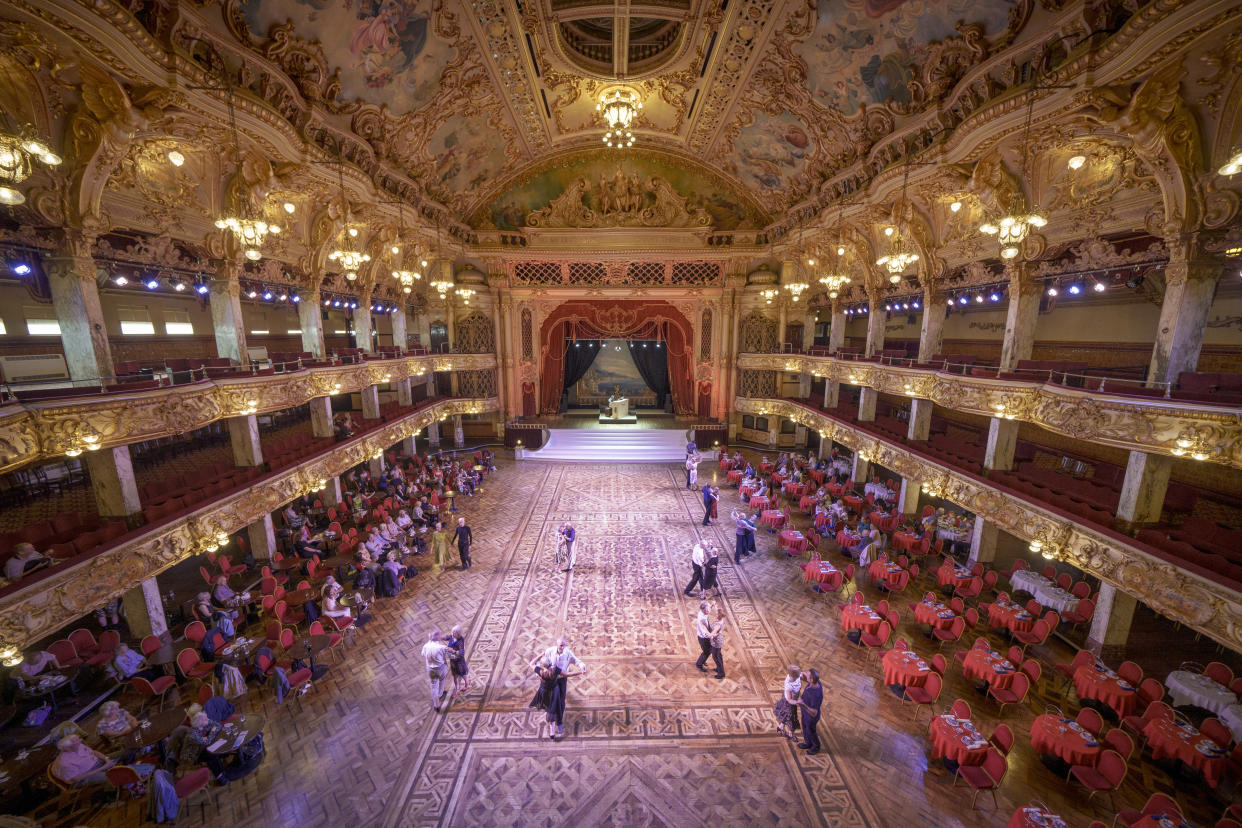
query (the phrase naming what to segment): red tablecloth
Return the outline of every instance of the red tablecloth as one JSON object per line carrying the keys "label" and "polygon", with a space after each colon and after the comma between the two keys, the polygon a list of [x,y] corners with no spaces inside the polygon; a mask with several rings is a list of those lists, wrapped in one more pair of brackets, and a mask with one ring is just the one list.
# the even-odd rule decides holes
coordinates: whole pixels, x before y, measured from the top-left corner
{"label": "red tablecloth", "polygon": [[766,474],[773,471],[775,467],[773,463],[769,462],[762,462],[760,465],[760,472]]}
{"label": "red tablecloth", "polygon": [[[774,530],[778,530],[783,526],[786,520],[786,516],[782,511],[766,509],[761,514],[760,522]],[[759,498],[752,499],[751,507],[756,508],[755,501]]]}
{"label": "red tablecloth", "polygon": [[860,543],[860,537],[843,530],[838,532],[835,538],[837,544],[843,548],[851,547]]}
{"label": "red tablecloth", "polygon": [[1080,726],[1072,719],[1052,714],[1042,714],[1034,719],[1031,726],[1031,745],[1037,753],[1054,755],[1071,764],[1094,766],[1103,748],[1095,736]]}
{"label": "red tablecloth", "polygon": [[832,496],[839,498],[844,494],[845,488],[843,484],[833,483],[825,484],[828,491]]}
{"label": "red tablecloth", "polygon": [[831,514],[824,512],[826,513],[816,514],[814,521],[814,525],[819,528],[830,523],[831,519]]}
{"label": "red tablecloth", "polygon": [[[1218,785],[1227,760],[1227,753],[1221,752],[1222,747],[1189,725],[1179,725],[1176,720],[1159,718],[1149,722],[1143,731],[1152,750],[1152,758],[1156,760],[1168,757],[1179,759],[1187,765],[1202,772],[1209,785],[1214,787]],[[1209,753],[1203,753],[1200,746]]]}
{"label": "red tablecloth", "polygon": [[802,497],[805,493],[806,488],[804,483],[787,482],[783,484],[783,490],[788,497]]}
{"label": "red tablecloth", "polygon": [[965,766],[982,765],[990,745],[969,719],[957,719],[946,714],[932,719],[928,732],[932,742],[932,755],[937,758],[946,758]]}
{"label": "red tablecloth", "polygon": [[867,605],[845,604],[842,609],[842,625],[846,630],[859,629],[872,634],[876,633],[883,619]]}
{"label": "red tablecloth", "polygon": [[770,504],[770,498],[765,496],[761,497],[757,496],[750,497],[749,508],[753,510],[758,509],[766,509]]}
{"label": "red tablecloth", "polygon": [[801,497],[799,504],[799,509],[805,513],[811,512],[814,508],[816,504],[816,500],[813,496],[805,495]]}
{"label": "red tablecloth", "polygon": [[968,679],[977,680],[982,680],[998,689],[1008,688],[1012,683],[1017,671],[1016,666],[1009,662],[1004,655],[996,651],[988,649],[972,649],[966,655],[963,664],[963,673]]}
{"label": "red tablecloth", "polygon": [[785,476],[779,473],[773,473],[771,478],[774,486],[782,485],[785,480]]}
{"label": "red tablecloth", "polygon": [[847,495],[843,498],[847,507],[857,512],[861,507],[864,500],[854,495]]}
{"label": "red tablecloth", "polygon": [[743,478],[743,471],[739,469],[728,470],[726,477],[727,484],[739,484]]}
{"label": "red tablecloth", "polygon": [[948,586],[951,582],[955,587],[967,585],[973,576],[972,576],[969,570],[958,567],[949,568],[942,566],[937,572],[938,581],[941,586]]}
{"label": "red tablecloth", "polygon": [[952,610],[942,603],[923,600],[914,605],[914,618],[917,623],[929,624],[933,627],[948,630],[957,616]]}
{"label": "red tablecloth", "polygon": [[1064,819],[1043,807],[1030,805],[1021,807],[1016,810],[1007,824],[1007,828],[1068,828],[1068,824]]}
{"label": "red tablecloth", "polygon": [[820,470],[811,470],[807,473],[813,480],[822,485],[825,479],[825,472]]}
{"label": "red tablecloth", "polygon": [[752,485],[741,485],[739,489],[739,497],[744,500],[752,496],[756,489],[756,487]]}
{"label": "red tablecloth", "polygon": [[840,586],[843,579],[843,573],[828,562],[820,561],[808,563],[802,567],[808,579],[813,580],[820,584],[827,585],[830,589],[835,590]]}
{"label": "red tablecloth", "polygon": [[885,653],[881,661],[885,683],[891,685],[922,686],[926,681],[931,669],[928,663],[912,651],[893,649]]}
{"label": "red tablecloth", "polygon": [[1028,632],[1032,629],[1035,618],[1031,615],[1020,605],[1012,602],[997,601],[991,604],[988,611],[988,621],[990,626],[1000,628],[1006,628],[1014,632]]}
{"label": "red tablecloth", "polygon": [[1084,665],[1075,672],[1073,678],[1076,692],[1079,700],[1094,699],[1108,705],[1123,718],[1136,712],[1138,699],[1136,689],[1128,684],[1122,688],[1122,680],[1110,671],[1101,671],[1094,665]]}
{"label": "red tablecloth", "polygon": [[919,546],[922,539],[918,536],[902,532],[897,532],[892,535],[893,544],[895,548],[909,552],[915,551]]}
{"label": "red tablecloth", "polygon": [[719,466],[720,470],[729,470],[732,466],[732,461],[727,456],[722,454],[719,460]]}
{"label": "red tablecloth", "polygon": [[798,553],[802,553],[806,551],[808,543],[807,539],[800,531],[792,529],[788,529],[781,532],[778,537],[778,547],[787,547]]}
{"label": "red tablecloth", "polygon": [[1175,813],[1157,813],[1143,816],[1139,821],[1133,824],[1132,828],[1195,828],[1182,815]]}
{"label": "red tablecloth", "polygon": [[872,562],[869,568],[869,573],[872,579],[876,581],[884,581],[891,588],[895,588],[901,575],[905,570],[895,563],[881,559]]}

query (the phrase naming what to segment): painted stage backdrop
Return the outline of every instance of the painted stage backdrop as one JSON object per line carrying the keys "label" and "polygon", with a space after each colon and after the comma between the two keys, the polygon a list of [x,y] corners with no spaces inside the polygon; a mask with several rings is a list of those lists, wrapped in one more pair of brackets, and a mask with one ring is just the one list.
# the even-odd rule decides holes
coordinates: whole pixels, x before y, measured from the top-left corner
{"label": "painted stage backdrop", "polygon": [[605,402],[614,391],[630,399],[632,406],[654,406],[656,402],[655,395],[642,378],[630,355],[628,342],[620,339],[604,340],[603,348],[585,375],[576,385],[576,397],[578,405],[595,405]]}

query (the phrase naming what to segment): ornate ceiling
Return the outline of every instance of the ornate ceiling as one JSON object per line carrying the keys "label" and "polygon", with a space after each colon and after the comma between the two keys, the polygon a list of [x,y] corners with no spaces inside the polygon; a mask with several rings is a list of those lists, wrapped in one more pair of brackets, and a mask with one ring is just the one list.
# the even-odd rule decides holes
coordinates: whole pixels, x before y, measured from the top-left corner
{"label": "ornate ceiling", "polygon": [[[666,177],[683,196],[710,210],[719,229],[760,228],[866,150],[858,135],[891,131],[895,118],[921,109],[964,69],[963,58],[984,56],[1012,39],[1031,12],[1029,0],[821,0],[819,7],[795,0],[653,0],[618,4],[573,0],[533,0],[509,4],[477,0],[223,0],[223,20],[231,35],[296,76],[308,61],[322,64],[331,75],[323,102],[341,117],[342,126],[383,138],[381,151],[456,215],[479,229],[512,229],[525,212],[547,206],[553,181],[562,185],[618,165],[680,171]],[[601,146],[602,124],[595,108],[600,92],[620,79],[639,89],[644,105],[636,123],[637,148],[615,152]],[[727,204],[710,204],[705,188]]]}

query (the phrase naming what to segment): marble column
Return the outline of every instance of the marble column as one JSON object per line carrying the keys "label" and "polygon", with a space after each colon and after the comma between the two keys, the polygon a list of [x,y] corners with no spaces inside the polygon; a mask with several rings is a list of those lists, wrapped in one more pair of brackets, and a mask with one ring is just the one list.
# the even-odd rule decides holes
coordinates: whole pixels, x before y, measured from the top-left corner
{"label": "marble column", "polygon": [[379,385],[370,385],[363,388],[360,393],[363,419],[368,420],[374,420],[380,418]]}
{"label": "marble column", "polygon": [[946,317],[947,309],[944,293],[936,289],[934,283],[924,287],[922,301],[922,316],[920,332],[918,359],[920,363],[929,362],[934,355],[942,351],[944,321]]}
{"label": "marble column", "polygon": [[252,555],[257,565],[261,566],[270,562],[273,558],[273,554],[277,549],[277,545],[271,513],[264,515],[261,519],[247,526],[247,535]]}
{"label": "marble column", "polygon": [[989,428],[985,453],[984,466],[987,470],[1008,471],[1014,468],[1015,452],[1020,422],[993,416],[989,421]]}
{"label": "marble column", "polygon": [[412,391],[412,381],[408,376],[405,379],[395,380],[389,385],[395,389],[397,396],[397,402],[400,407],[407,408],[413,406]]}
{"label": "marble column", "polygon": [[1168,456],[1152,454],[1139,451],[1130,451],[1116,513],[1118,525],[1124,531],[1146,524],[1156,523],[1160,521],[1174,458]]}
{"label": "marble column", "polygon": [[128,519],[141,513],[142,507],[133,470],[128,445],[84,453],[81,457],[88,473],[99,516],[104,519],[113,518]]}
{"label": "marble column", "polygon": [[913,515],[917,513],[920,497],[921,481],[903,475],[898,500],[898,509],[902,515]]}
{"label": "marble column", "polygon": [[230,260],[217,260],[216,273],[209,283],[209,299],[216,345],[217,356],[227,358],[239,365],[245,365],[249,362],[246,333],[240,302],[241,292],[240,279],[241,263]]}
{"label": "marble column", "polygon": [[407,457],[414,457],[417,453],[416,436],[412,434],[401,442],[401,453]]}
{"label": "marble column", "polygon": [[1004,372],[1013,370],[1019,361],[1031,358],[1035,336],[1042,289],[1042,285],[1033,279],[1032,268],[1028,263],[1010,263],[1005,266],[1009,281],[1009,293],[1004,337],[999,369]]}
{"label": "marble column", "polygon": [[113,377],[115,372],[98,289],[96,265],[91,255],[93,238],[78,231],[68,230],[64,234],[60,247],[54,254],[44,257],[43,264],[60,330],[60,337],[69,374],[74,381]]}
{"label": "marble column", "polygon": [[[831,317],[828,340],[829,353],[835,355],[845,343],[846,317],[841,300],[832,300],[831,311]],[[824,408],[835,408],[839,405],[840,383],[829,378],[825,381]]]}
{"label": "marble column", "polygon": [[368,288],[360,292],[358,299],[358,308],[353,310],[353,327],[355,335],[355,346],[366,353],[374,353],[373,321],[372,316],[372,303],[373,291]]}
{"label": "marble column", "polygon": [[439,420],[427,425],[428,437],[428,441],[429,445],[432,450],[439,450],[441,445],[440,424]]}
{"label": "marble column", "polygon": [[139,639],[152,635],[168,641],[168,628],[163,601],[156,578],[152,577],[142,581],[140,585],[129,590],[123,594],[122,600],[127,624],[131,637]]}
{"label": "marble column", "polygon": [[407,311],[404,303],[400,303],[395,312],[389,314],[392,333],[393,344],[397,346],[403,354],[408,347],[408,322]]}
{"label": "marble column", "polygon": [[464,447],[465,443],[462,415],[458,414],[453,416],[453,434],[454,446],[459,449]]}
{"label": "marble column", "polygon": [[826,380],[825,383],[823,398],[823,408],[827,409],[837,407],[839,401],[840,383],[830,380]]}
{"label": "marble column", "polygon": [[312,434],[314,438],[330,438],[334,436],[333,421],[333,413],[331,397],[313,397],[308,404],[311,416]]}
{"label": "marble column", "polygon": [[800,449],[806,449],[808,433],[806,426],[799,424],[795,426],[795,448]]}
{"label": "marble column", "polygon": [[257,415],[243,415],[228,418],[227,421],[234,462],[237,467],[256,467],[264,464],[257,419]]}
{"label": "marble column", "polygon": [[299,325],[301,332],[302,350],[309,352],[317,359],[323,359],[327,354],[324,335],[322,298],[319,288],[302,292],[298,306]]}
{"label": "marble column", "polygon": [[853,465],[851,475],[851,479],[860,486],[864,484],[869,480],[870,472],[870,462],[864,458],[856,451],[853,456]]}
{"label": "marble column", "polygon": [[344,501],[340,480],[339,476],[334,476],[326,479],[326,487],[319,495],[326,507],[333,507],[342,505]]}
{"label": "marble column", "polygon": [[771,449],[776,449],[779,444],[779,418],[776,418],[775,423],[768,431],[768,447]]}
{"label": "marble column", "polygon": [[368,458],[368,470],[373,480],[378,478],[384,474],[386,463],[384,453],[377,457],[372,457]]}
{"label": "marble column", "polygon": [[1084,647],[1103,659],[1123,655],[1127,643],[1137,602],[1134,597],[1107,583],[1101,583],[1089,632]]}
{"label": "marble column", "polygon": [[934,403],[930,400],[912,397],[908,427],[907,439],[914,441],[927,441],[930,436],[930,426]]}
{"label": "marble column", "polygon": [[878,391],[871,387],[863,386],[860,390],[859,405],[857,419],[860,422],[871,422],[875,420],[878,397]]}
{"label": "marble column", "polygon": [[969,564],[994,562],[996,556],[1000,531],[995,524],[980,517],[976,516],[973,526],[969,556]]}
{"label": "marble column", "polygon": [[1148,376],[1149,383],[1176,382],[1180,373],[1196,371],[1209,312],[1222,271],[1220,264],[1200,258],[1199,244],[1192,239],[1166,240],[1171,257],[1165,271],[1165,291]]}
{"label": "marble column", "polygon": [[884,310],[881,294],[877,291],[868,293],[869,303],[865,352],[865,356],[869,358],[884,349],[887,315]]}

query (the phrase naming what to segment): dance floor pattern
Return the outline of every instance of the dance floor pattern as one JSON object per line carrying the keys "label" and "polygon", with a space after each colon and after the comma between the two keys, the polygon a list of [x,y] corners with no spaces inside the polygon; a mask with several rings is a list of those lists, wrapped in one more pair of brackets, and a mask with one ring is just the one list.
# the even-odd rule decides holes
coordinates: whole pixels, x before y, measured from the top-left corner
{"label": "dance floor pattern", "polygon": [[[1077,824],[1113,815],[1101,798],[1087,806],[1081,792],[1039,763],[1026,740],[1031,718],[1052,702],[1077,710],[1048,677],[1039,698],[1005,712],[1019,739],[996,809],[985,793],[971,812],[969,791],[928,758],[926,713],[918,720],[883,686],[875,660],[842,641],[836,596],[818,596],[805,587],[796,564],[776,549],[775,536],[760,532],[759,555],[737,567],[732,561],[734,489],[722,489],[721,524],[702,528],[700,494],[684,489],[684,472],[678,465],[618,466],[506,462],[479,495],[457,501],[475,530],[474,568],[422,574],[396,599],[384,601],[338,665],[290,710],[266,701],[268,758],[255,773],[218,791],[204,818],[194,806],[187,824],[249,826],[654,825],[982,826],[1004,824],[1015,808],[1039,798]],[[728,622],[724,651],[727,678],[718,681],[694,668],[697,600],[684,596],[691,545],[701,537],[721,545],[722,602]],[[825,680],[824,752],[810,757],[776,732],[772,709],[787,663],[817,668]],[[420,649],[432,625],[447,630],[459,622],[466,630],[473,689],[441,715],[431,711]],[[526,706],[536,689],[529,663],[562,633],[589,668],[587,676],[570,678],[564,741],[549,741],[541,713]],[[1147,762],[1135,766],[1115,804],[1135,806],[1152,790],[1169,790],[1168,779]],[[985,733],[997,722],[995,704],[976,694],[952,666],[942,700],[967,697]],[[571,574],[553,570],[555,527],[571,519],[578,530],[577,564]],[[93,813],[91,825],[132,825],[139,803]],[[921,653],[933,650],[914,633]]]}

